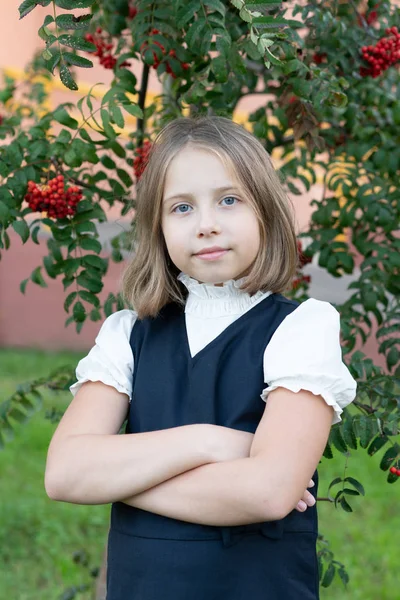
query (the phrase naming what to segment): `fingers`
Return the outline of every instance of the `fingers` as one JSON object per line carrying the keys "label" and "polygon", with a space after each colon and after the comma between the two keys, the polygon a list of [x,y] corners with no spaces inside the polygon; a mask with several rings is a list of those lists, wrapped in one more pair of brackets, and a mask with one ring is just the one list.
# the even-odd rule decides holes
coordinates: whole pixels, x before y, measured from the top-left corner
{"label": "fingers", "polygon": [[306,491],[305,492],[302,498],[298,503],[295,509],[301,512],[304,512],[307,508],[315,505],[316,501],[314,497],[310,492]]}

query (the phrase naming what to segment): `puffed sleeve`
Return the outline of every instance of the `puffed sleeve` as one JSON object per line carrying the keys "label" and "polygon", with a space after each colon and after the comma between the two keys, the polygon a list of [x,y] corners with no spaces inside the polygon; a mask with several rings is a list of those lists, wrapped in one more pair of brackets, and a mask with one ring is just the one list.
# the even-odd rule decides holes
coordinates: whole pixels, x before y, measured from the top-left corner
{"label": "puffed sleeve", "polygon": [[268,385],[261,394],[261,398],[266,402],[269,392],[279,387],[284,387],[294,392],[304,389],[323,397],[326,402],[334,408],[332,425],[342,421],[340,415],[345,407],[355,399],[357,385],[343,361],[340,343],[340,314],[330,303],[309,298],[285,318],[274,333],[264,353],[264,380]]}
{"label": "puffed sleeve", "polygon": [[69,389],[74,396],[85,381],[100,381],[115,388],[119,392],[127,394],[131,400],[132,391],[133,357],[129,341],[133,326],[137,317],[136,312],[125,309],[114,313],[105,320],[95,340],[95,344],[86,356],[79,361],[76,370],[77,381]]}

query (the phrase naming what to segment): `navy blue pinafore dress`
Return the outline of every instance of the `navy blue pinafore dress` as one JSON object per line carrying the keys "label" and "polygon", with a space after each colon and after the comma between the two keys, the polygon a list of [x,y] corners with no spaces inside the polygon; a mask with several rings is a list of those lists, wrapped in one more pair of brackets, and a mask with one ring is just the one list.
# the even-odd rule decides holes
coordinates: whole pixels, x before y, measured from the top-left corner
{"label": "navy blue pinafore dress", "polygon": [[[301,513],[295,510],[281,520],[230,527],[206,526],[165,517],[117,502],[112,505],[108,547],[107,600],[319,600],[319,583],[316,544],[318,525],[316,505]],[[271,294],[242,315],[192,358],[186,331],[184,308],[174,303],[167,304],[156,318],[147,318],[135,321],[130,340],[134,358],[133,392],[128,418],[126,433],[145,432],[198,423],[209,423],[254,433],[264,412],[265,404],[260,395],[265,385],[263,378],[263,354],[273,334],[284,318],[298,307],[299,303],[288,299],[280,294]],[[316,496],[318,488],[318,474],[316,470],[313,476],[315,486],[309,491]]]}

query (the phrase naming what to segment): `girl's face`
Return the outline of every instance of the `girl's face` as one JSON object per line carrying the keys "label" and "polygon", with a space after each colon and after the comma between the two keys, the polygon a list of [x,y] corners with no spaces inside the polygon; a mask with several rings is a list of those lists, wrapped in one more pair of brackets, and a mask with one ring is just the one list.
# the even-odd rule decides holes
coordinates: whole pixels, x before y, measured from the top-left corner
{"label": "girl's face", "polygon": [[217,284],[232,279],[237,279],[246,275],[258,254],[260,246],[260,230],[256,215],[249,200],[248,194],[243,188],[232,172],[228,171],[222,161],[213,153],[187,146],[175,156],[167,169],[162,208],[162,229],[170,258],[177,268],[200,282]]}

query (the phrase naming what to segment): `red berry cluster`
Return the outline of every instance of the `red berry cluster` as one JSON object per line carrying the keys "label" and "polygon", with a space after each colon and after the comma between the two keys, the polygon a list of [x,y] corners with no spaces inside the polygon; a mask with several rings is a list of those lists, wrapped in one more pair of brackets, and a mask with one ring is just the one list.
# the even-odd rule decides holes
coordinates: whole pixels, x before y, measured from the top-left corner
{"label": "red berry cluster", "polygon": [[72,186],[65,190],[64,175],[59,175],[48,181],[46,185],[38,185],[32,181],[28,181],[28,191],[24,198],[33,212],[46,212],[49,217],[58,218],[63,218],[74,215],[76,211],[76,206],[82,198],[82,193],[79,187]]}
{"label": "red berry cluster", "polygon": [[364,77],[371,76],[374,78],[378,77],[381,73],[400,60],[400,35],[396,26],[386,29],[385,32],[388,37],[381,38],[375,46],[364,46],[361,48],[363,59],[371,65],[368,67],[360,67],[360,75]]}
{"label": "red berry cluster", "polygon": [[391,473],[396,475],[400,477],[400,469],[398,469],[395,467],[391,467],[390,470]]}
{"label": "red berry cluster", "polygon": [[[107,36],[103,34],[103,31],[101,27],[96,28],[96,34],[94,35],[90,33],[85,34],[85,39],[95,45],[97,49],[93,56],[99,56],[99,61],[102,66],[107,69],[114,69],[117,62],[117,57],[111,52],[113,48],[113,42],[107,42]],[[119,65],[120,68],[125,67],[129,67],[131,63],[125,61]]]}
{"label": "red berry cluster", "polygon": [[0,126],[3,124],[4,118],[0,113]]}
{"label": "red berry cluster", "polygon": [[150,150],[152,145],[150,141],[145,141],[142,146],[138,146],[135,151],[135,157],[133,162],[133,166],[136,180],[139,180],[147,164]]}
{"label": "red berry cluster", "polygon": [[[158,59],[156,52],[152,50],[154,62],[153,61],[152,67],[156,70],[163,60]],[[174,78],[178,77],[173,71],[170,63],[166,59],[166,72],[170,74]],[[161,50],[164,56],[166,56],[166,50],[164,46],[157,40],[152,40],[152,44],[158,46]],[[140,51],[143,54],[145,50],[149,49],[149,42],[146,41],[141,44]],[[173,58],[176,58],[176,54],[175,50],[171,49],[167,55]],[[160,31],[156,29],[152,29],[149,36],[160,34]],[[181,65],[184,70],[189,69],[189,64],[182,61]]]}

